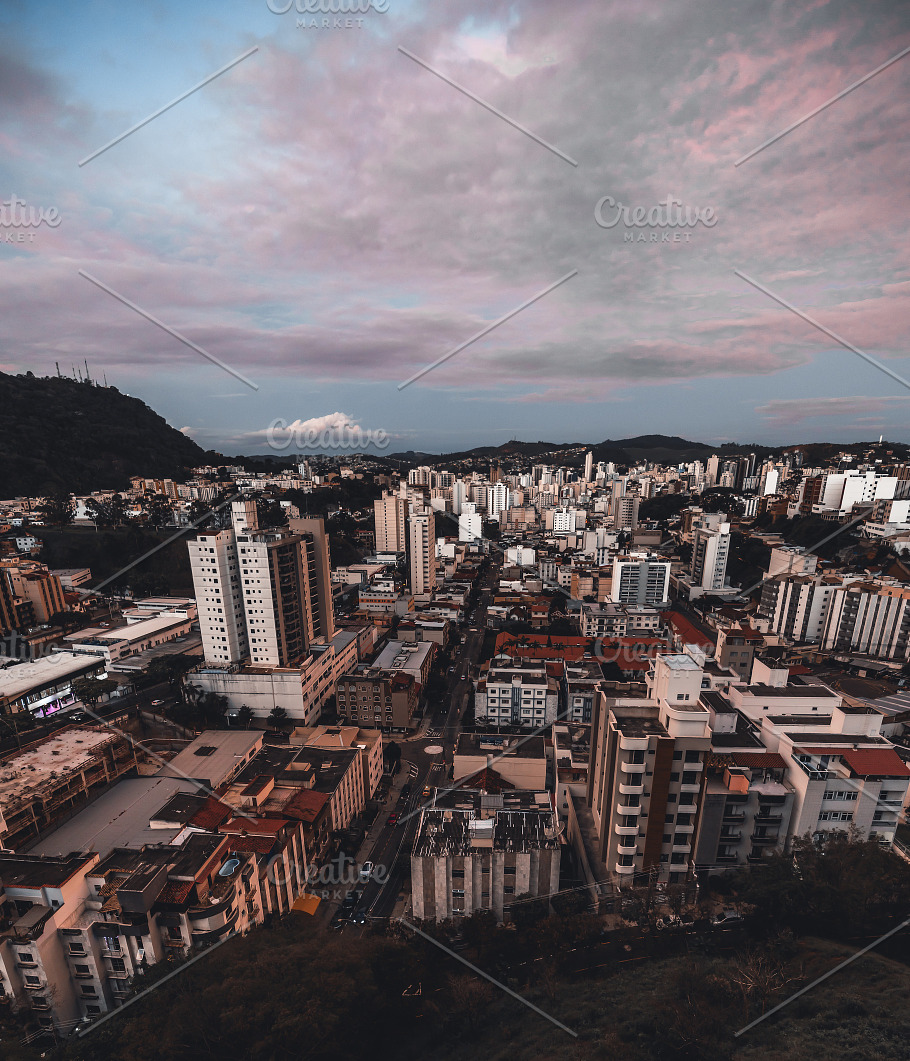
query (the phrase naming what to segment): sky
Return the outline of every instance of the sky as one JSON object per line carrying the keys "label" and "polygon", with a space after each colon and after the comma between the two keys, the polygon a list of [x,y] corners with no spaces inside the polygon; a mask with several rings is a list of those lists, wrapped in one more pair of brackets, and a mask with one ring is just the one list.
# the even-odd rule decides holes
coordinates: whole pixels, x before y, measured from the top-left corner
{"label": "sky", "polygon": [[[284,0],[115,3],[0,0],[0,202],[16,198],[40,223],[16,227],[11,206],[0,207],[0,370],[49,375],[87,359],[92,374],[141,399],[203,446],[230,454],[286,452],[293,439],[280,426],[346,424],[377,449],[441,452],[520,439],[571,443],[663,432],[705,442],[910,441],[908,154],[910,150],[910,53],[761,150],[735,163],[910,47],[910,5],[892,0],[572,0],[381,0],[363,13],[323,15],[337,0],[298,0],[302,15]],[[231,67],[100,154],[100,149],[230,63]],[[422,371],[501,319],[508,318],[428,372]]]}

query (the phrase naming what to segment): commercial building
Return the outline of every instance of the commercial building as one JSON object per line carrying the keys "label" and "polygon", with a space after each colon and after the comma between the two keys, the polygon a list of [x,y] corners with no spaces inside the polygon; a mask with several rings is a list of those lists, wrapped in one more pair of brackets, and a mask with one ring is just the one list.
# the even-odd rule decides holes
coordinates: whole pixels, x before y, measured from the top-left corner
{"label": "commercial building", "polygon": [[477,790],[461,789],[436,795],[432,807],[422,810],[411,858],[412,899],[414,916],[418,921],[446,921],[489,909],[502,922],[510,904],[518,895],[547,896],[558,893],[561,848],[560,831],[549,793],[509,790],[495,796]]}
{"label": "commercial building", "polygon": [[494,770],[508,788],[539,790],[546,790],[547,768],[547,751],[544,736],[521,738],[489,734],[464,732],[459,735],[453,758],[453,784],[462,783],[465,788],[481,788],[480,778],[488,768]]}
{"label": "commercial building", "polygon": [[73,682],[85,678],[102,678],[106,676],[106,665],[103,659],[79,653],[61,651],[30,661],[8,661],[0,669],[0,717],[22,715],[27,712],[36,717],[44,717],[79,705],[73,690]]}
{"label": "commercial building", "polygon": [[39,743],[4,760],[0,765],[0,847],[19,850],[31,844],[53,827],[59,818],[69,813],[137,765],[135,748],[127,739],[108,727],[65,727]]}

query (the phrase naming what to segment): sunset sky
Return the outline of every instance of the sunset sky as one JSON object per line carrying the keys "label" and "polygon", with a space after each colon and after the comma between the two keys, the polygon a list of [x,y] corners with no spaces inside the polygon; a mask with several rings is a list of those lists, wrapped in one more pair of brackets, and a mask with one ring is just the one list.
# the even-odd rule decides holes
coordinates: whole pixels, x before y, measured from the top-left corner
{"label": "sunset sky", "polygon": [[[263,452],[270,422],[320,419],[340,411],[363,428],[388,431],[395,449],[449,450],[509,440],[593,441],[661,431],[706,441],[910,440],[910,390],[734,274],[743,273],[909,380],[910,278],[910,54],[739,166],[735,161],[910,46],[910,5],[895,2],[628,0],[392,0],[351,28],[297,27],[297,13],[276,14],[265,0],[43,3],[1,0],[0,16],[0,198],[60,212],[59,225],[40,224],[23,243],[6,240],[18,230],[0,224],[0,369],[46,375],[86,358],[93,373],[144,401],[204,446],[230,453]],[[603,196],[646,212],[668,197],[716,215],[716,224],[685,229],[682,240],[660,242],[664,228],[598,227],[594,207]],[[409,387],[398,384],[574,270],[578,273]],[[255,391],[79,275],[81,269],[258,385]],[[79,161],[253,47],[255,53],[84,166]],[[554,147],[551,151],[398,50],[402,47]]]}

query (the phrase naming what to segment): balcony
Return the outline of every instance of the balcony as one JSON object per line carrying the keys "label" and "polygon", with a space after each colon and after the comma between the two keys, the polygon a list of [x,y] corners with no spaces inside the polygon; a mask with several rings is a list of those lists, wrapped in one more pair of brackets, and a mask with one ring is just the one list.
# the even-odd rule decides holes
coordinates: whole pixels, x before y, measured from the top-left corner
{"label": "balcony", "polygon": [[638,831],[638,826],[637,824],[630,826],[622,826],[618,824],[614,826],[614,833],[619,836],[624,837],[633,836],[637,837]]}
{"label": "balcony", "polygon": [[722,818],[722,823],[743,823],[745,820],[745,812],[729,811],[725,811]]}
{"label": "balcony", "polygon": [[631,875],[635,873],[635,869],[634,865],[630,866],[624,866],[617,863],[615,865],[615,872],[620,875]]}
{"label": "balcony", "polygon": [[756,846],[760,846],[764,847],[777,845],[779,838],[777,835],[759,836],[754,834],[752,837],[752,844]]}
{"label": "balcony", "polygon": [[636,815],[640,814],[641,808],[640,806],[629,806],[619,803],[616,806],[616,813],[620,815]]}
{"label": "balcony", "polygon": [[672,846],[672,852],[681,853],[685,853],[689,852],[691,846],[689,842],[685,842],[681,843],[674,842]]}
{"label": "balcony", "polygon": [[694,803],[681,803],[677,805],[677,813],[682,814],[695,814],[697,811],[697,805]]}
{"label": "balcony", "polygon": [[638,764],[623,762],[619,764],[622,771],[629,774],[642,774],[646,771],[646,766],[644,763]]}
{"label": "balcony", "polygon": [[49,1011],[51,1007],[48,999],[41,997],[36,997],[31,1000],[31,1005],[34,1010],[41,1011]]}
{"label": "balcony", "polygon": [[722,842],[738,842],[742,837],[742,830],[736,830],[722,829],[719,840]]}
{"label": "balcony", "polygon": [[715,860],[719,863],[728,864],[737,862],[738,856],[734,853],[728,854],[718,854]]}
{"label": "balcony", "polygon": [[629,784],[619,783],[619,793],[625,795],[642,795],[644,792],[644,788],[642,784]]}
{"label": "balcony", "polygon": [[637,845],[637,837],[624,836],[619,839],[617,846],[619,850],[627,853],[636,851]]}
{"label": "balcony", "polygon": [[760,812],[754,818],[755,823],[760,824],[781,824],[783,815],[779,814],[775,814]]}
{"label": "balcony", "polygon": [[693,833],[695,828],[694,824],[676,824],[676,833],[685,833],[689,834]]}

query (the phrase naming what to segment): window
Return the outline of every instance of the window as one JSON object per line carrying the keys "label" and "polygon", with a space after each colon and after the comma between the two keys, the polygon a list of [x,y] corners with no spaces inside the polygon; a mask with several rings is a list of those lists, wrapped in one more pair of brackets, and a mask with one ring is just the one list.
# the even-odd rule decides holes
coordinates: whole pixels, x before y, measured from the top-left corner
{"label": "window", "polygon": [[87,974],[90,973],[90,969],[88,965],[80,964],[76,964],[74,968],[77,973]]}
{"label": "window", "polygon": [[125,963],[124,959],[120,958],[111,958],[111,964],[113,971],[125,971]]}
{"label": "window", "polygon": [[90,985],[82,985],[81,988],[82,995],[86,997],[96,998],[97,996],[94,986]]}
{"label": "window", "polygon": [[688,763],[699,762],[701,754],[698,750],[688,750],[685,754],[685,761]]}
{"label": "window", "polygon": [[665,823],[670,824],[674,823],[674,814],[667,814],[665,817]]}
{"label": "window", "polygon": [[97,1015],[101,1013],[101,1010],[100,1006],[94,1005],[86,1005],[86,1011],[88,1015]]}
{"label": "window", "polygon": [[697,772],[691,771],[684,771],[682,775],[682,784],[687,785],[697,785],[699,782],[699,776]]}
{"label": "window", "polygon": [[80,942],[71,942],[69,945],[69,949],[71,954],[77,954],[81,955],[85,953],[84,945]]}

